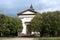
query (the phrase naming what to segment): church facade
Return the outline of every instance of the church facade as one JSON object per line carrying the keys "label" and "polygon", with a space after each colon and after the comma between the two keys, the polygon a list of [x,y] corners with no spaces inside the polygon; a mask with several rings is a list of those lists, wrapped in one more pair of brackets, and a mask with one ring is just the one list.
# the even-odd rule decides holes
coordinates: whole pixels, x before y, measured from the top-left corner
{"label": "church facade", "polygon": [[37,13],[33,8],[32,4],[30,7],[30,8],[24,11],[17,14],[19,19],[21,19],[22,23],[22,27],[23,27],[21,34],[27,35],[28,33],[29,35],[29,24],[31,20],[32,20],[35,15],[35,13]]}

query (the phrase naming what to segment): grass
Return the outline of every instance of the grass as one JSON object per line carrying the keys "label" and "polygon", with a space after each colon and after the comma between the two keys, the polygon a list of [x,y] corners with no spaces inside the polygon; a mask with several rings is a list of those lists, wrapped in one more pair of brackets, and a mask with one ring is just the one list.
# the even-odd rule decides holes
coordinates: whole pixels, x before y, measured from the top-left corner
{"label": "grass", "polygon": [[41,37],[39,38],[35,38],[35,40],[60,40],[60,37]]}

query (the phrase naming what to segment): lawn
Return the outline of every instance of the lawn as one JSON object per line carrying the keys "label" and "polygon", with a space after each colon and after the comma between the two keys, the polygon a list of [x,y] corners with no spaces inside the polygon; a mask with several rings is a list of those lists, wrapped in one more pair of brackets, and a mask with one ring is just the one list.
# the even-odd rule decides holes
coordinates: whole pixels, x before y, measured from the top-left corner
{"label": "lawn", "polygon": [[35,38],[35,40],[60,40],[60,37],[41,37],[39,38]]}

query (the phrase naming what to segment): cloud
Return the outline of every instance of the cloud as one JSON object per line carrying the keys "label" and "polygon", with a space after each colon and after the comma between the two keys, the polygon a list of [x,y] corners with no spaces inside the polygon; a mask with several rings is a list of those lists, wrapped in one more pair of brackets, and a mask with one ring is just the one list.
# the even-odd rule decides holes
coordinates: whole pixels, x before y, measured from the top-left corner
{"label": "cloud", "polygon": [[12,16],[16,16],[18,12],[20,12],[29,8],[31,4],[32,4],[35,10],[39,12],[52,11],[60,10],[60,0],[0,0],[0,12],[4,13],[4,14]]}
{"label": "cloud", "polygon": [[[41,12],[46,11],[51,11],[60,10],[60,4],[59,6],[60,2],[60,1],[54,0],[40,0],[38,3],[38,5],[39,3],[42,9],[39,11],[43,11]],[[39,9],[38,8],[38,10],[39,10]]]}

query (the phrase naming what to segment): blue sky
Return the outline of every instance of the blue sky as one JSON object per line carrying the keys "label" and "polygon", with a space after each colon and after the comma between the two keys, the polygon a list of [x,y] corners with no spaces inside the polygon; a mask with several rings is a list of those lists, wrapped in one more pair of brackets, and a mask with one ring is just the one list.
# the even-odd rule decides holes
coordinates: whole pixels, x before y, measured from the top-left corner
{"label": "blue sky", "polygon": [[31,4],[32,4],[34,8],[37,12],[41,12],[52,11],[60,10],[60,0],[0,0],[0,13],[2,13],[9,16],[16,17],[17,17],[17,13],[18,13],[29,8]]}

